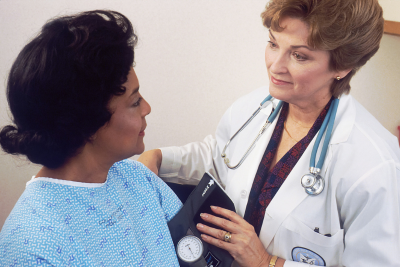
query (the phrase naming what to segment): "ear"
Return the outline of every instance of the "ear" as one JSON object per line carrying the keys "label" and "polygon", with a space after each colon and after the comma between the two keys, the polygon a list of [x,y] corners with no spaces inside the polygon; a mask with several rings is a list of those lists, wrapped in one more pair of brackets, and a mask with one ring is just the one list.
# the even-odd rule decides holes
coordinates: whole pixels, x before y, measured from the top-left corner
{"label": "ear", "polygon": [[333,78],[337,79],[335,78],[340,77],[340,79],[342,79],[348,75],[348,73],[353,69],[346,69],[348,70],[337,71],[335,77]]}
{"label": "ear", "polygon": [[97,136],[97,132],[89,138],[89,142],[94,142],[92,141],[96,140]]}

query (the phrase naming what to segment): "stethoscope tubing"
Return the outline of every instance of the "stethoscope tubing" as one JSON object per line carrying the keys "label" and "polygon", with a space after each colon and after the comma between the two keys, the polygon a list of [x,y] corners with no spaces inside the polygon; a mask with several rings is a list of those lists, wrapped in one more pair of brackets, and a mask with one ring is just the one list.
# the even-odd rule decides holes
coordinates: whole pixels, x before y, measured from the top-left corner
{"label": "stethoscope tubing", "polygon": [[[270,94],[260,103],[260,106],[251,116],[227,142],[221,154],[221,156],[229,169],[237,169],[244,161],[253,149],[256,143],[264,132],[270,126],[277,116],[284,102],[280,100],[275,108],[273,101],[274,99]],[[303,176],[301,180],[301,183],[305,190],[309,195],[318,195],[323,191],[325,183],[323,178],[319,174],[324,162],[332,133],[339,101],[339,98],[334,98],[322,124],[313,147],[310,159],[310,173]],[[236,136],[239,133],[247,126],[262,109],[270,105],[271,103],[273,106],[271,113],[266,122],[262,127],[258,134],[249,147],[238,163],[234,166],[230,165],[230,160],[226,156],[225,152],[230,143]],[[316,166],[315,163],[317,151],[326,130],[326,134],[320,156]],[[303,181],[308,181],[304,183]]]}
{"label": "stethoscope tubing", "polygon": [[[321,169],[325,160],[326,155],[328,146],[329,144],[333,129],[335,119],[339,101],[339,99],[335,98],[332,102],[327,115],[325,115],[329,118],[328,123],[326,123],[325,122],[328,120],[324,120],[323,124],[325,123],[324,129],[321,125],[321,128],[317,137],[318,143],[316,141],[316,145],[314,145],[312,153],[310,160],[310,167],[314,166],[318,169]],[[319,144],[325,131],[326,125],[327,124],[328,124],[328,127],[321,152],[318,162],[316,166],[315,165],[316,153],[319,146]]]}
{"label": "stethoscope tubing", "polygon": [[[257,109],[251,116],[236,132],[228,141],[225,146],[220,156],[224,159],[224,161],[228,168],[233,169],[237,169],[244,161],[253,149],[256,143],[265,131],[274,120],[278,114],[284,102],[280,101],[276,107],[275,107],[273,102],[274,98],[269,94],[260,104],[260,105]],[[226,156],[225,152],[230,143],[236,136],[238,134],[252,121],[261,110],[269,106],[271,103],[273,106],[271,113],[266,122],[262,127],[257,135],[238,163],[234,166],[230,165],[230,160]]]}

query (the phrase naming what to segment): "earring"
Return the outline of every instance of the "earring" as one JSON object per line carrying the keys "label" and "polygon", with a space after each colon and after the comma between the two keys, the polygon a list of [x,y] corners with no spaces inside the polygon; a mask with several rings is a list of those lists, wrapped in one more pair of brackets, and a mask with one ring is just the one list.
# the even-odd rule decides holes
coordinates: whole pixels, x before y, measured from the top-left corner
{"label": "earring", "polygon": [[340,76],[337,76],[336,79],[337,80],[339,81],[341,78]]}

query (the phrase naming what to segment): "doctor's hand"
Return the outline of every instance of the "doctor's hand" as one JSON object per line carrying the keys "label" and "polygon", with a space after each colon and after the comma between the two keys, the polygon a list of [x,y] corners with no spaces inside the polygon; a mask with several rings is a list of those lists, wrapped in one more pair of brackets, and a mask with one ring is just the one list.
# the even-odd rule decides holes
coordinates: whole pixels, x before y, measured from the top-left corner
{"label": "doctor's hand", "polygon": [[162,153],[160,149],[153,149],[155,150],[151,150],[143,152],[141,155],[137,160],[138,161],[142,163],[152,171],[158,176],[159,169],[161,165],[162,159]]}
{"label": "doctor's hand", "polygon": [[[223,208],[211,206],[212,212],[228,219],[225,219],[208,214],[201,214],[202,219],[207,222],[215,225],[224,230],[215,229],[199,223],[196,228],[203,233],[201,236],[204,241],[208,243],[228,251],[237,262],[243,267],[248,266],[255,267],[268,266],[272,256],[267,252],[254,230],[254,227],[234,212]],[[227,232],[231,232],[231,238],[230,242],[223,241]],[[278,267],[283,266],[284,260],[279,258],[275,266]]]}

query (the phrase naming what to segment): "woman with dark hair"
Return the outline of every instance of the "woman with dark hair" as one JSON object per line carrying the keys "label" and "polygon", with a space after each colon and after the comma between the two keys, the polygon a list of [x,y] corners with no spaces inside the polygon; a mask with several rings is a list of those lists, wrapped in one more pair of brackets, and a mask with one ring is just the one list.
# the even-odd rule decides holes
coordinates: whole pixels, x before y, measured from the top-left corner
{"label": "woman with dark hair", "polygon": [[[382,10],[377,0],[271,0],[262,14],[263,23],[269,30],[269,42],[265,51],[265,60],[269,78],[269,87],[262,87],[236,101],[223,116],[217,129],[215,139],[209,135],[203,142],[191,143],[182,147],[173,147],[145,152],[139,159],[155,172],[168,181],[193,184],[195,180],[199,180],[206,171],[220,179],[236,208],[237,214],[217,207],[212,208],[214,212],[225,219],[208,214],[201,214],[203,221],[216,225],[220,230],[201,224],[197,225],[204,241],[229,251],[239,266],[348,266],[400,266],[400,213],[399,200],[400,172],[400,152],[396,138],[392,135],[348,93],[352,76],[377,52],[383,32]],[[263,109],[247,124],[257,106]],[[264,108],[269,101],[270,107]]]}
{"label": "woman with dark hair", "polygon": [[25,190],[7,219],[0,234],[0,266],[27,266],[43,264],[57,266],[179,266],[167,223],[178,211],[182,204],[172,191],[153,173],[141,164],[126,158],[144,152],[143,138],[146,125],[145,116],[150,113],[150,107],[139,92],[139,83],[134,70],[134,48],[137,38],[128,19],[118,12],[97,10],[53,19],[46,23],[37,37],[27,44],[19,54],[10,71],[7,87],[8,100],[14,124],[1,128],[0,143],[4,151],[11,154],[24,155],[32,162],[43,166],[39,173],[28,182]]}

